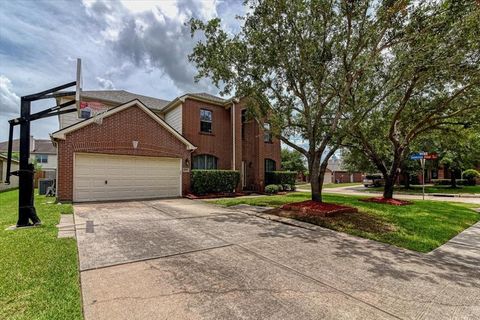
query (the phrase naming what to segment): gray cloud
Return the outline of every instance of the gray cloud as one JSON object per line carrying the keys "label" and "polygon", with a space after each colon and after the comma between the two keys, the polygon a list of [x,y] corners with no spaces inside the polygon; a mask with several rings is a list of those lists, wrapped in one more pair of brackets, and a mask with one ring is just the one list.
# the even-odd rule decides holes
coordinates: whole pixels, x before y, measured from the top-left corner
{"label": "gray cloud", "polygon": [[19,107],[20,99],[18,95],[12,91],[12,85],[10,80],[6,77],[4,75],[0,75],[0,110],[3,115],[13,115],[19,113]]}
{"label": "gray cloud", "polygon": [[133,13],[127,10],[118,10],[110,12],[104,10],[104,6],[98,5],[93,5],[88,8],[92,16],[98,19],[106,19],[107,13],[110,22],[103,32],[107,35],[118,34],[113,38],[107,41],[121,58],[127,58],[138,67],[146,69],[156,68],[171,79],[176,87],[182,91],[206,91],[217,94],[218,90],[206,78],[195,84],[194,78],[196,71],[195,67],[189,63],[187,57],[192,51],[193,46],[198,39],[191,39],[189,28],[183,24],[192,17],[209,18],[208,14],[217,14],[207,12],[206,8],[202,6],[203,2],[199,1],[179,1],[175,4],[176,15],[172,16],[164,13],[159,9],[148,10],[140,13]]}

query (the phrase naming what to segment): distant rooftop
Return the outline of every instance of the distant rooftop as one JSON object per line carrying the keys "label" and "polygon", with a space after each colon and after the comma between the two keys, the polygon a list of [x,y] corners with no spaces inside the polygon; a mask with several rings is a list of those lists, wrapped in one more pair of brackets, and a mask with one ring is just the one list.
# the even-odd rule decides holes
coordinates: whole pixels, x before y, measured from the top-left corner
{"label": "distant rooftop", "polygon": [[[32,154],[33,153],[37,153],[54,154],[56,153],[56,149],[51,140],[49,139],[31,139],[30,144]],[[12,142],[12,152],[19,152],[19,139],[14,139]],[[8,141],[3,141],[5,142],[0,142],[0,152],[4,153],[8,152]]]}

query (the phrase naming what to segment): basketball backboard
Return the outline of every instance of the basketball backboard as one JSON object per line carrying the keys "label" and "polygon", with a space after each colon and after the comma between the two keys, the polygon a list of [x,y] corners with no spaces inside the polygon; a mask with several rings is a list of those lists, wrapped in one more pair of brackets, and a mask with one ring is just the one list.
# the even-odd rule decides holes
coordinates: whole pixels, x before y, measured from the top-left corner
{"label": "basketball backboard", "polygon": [[81,103],[82,87],[83,83],[82,72],[81,59],[77,57],[77,63],[76,82],[75,99],[75,103],[78,115],[80,116]]}

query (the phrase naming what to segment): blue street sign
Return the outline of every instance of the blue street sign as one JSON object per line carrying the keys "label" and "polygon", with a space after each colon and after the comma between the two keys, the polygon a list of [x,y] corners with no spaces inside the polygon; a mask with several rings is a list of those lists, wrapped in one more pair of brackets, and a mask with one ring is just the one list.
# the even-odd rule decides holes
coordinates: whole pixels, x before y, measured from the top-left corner
{"label": "blue street sign", "polygon": [[423,157],[423,154],[422,154],[414,153],[416,154],[412,154],[410,157],[411,160],[418,160],[423,159],[424,155]]}

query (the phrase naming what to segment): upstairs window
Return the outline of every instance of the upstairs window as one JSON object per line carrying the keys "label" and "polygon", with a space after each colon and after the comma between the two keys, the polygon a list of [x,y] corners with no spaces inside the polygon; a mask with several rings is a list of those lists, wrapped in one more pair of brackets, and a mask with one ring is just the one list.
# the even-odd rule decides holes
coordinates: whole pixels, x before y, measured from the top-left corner
{"label": "upstairs window", "polygon": [[269,143],[273,142],[272,141],[272,135],[270,131],[271,129],[271,125],[268,123],[264,123],[264,142]]}
{"label": "upstairs window", "polygon": [[192,168],[193,169],[209,170],[213,170],[217,169],[217,164],[218,160],[215,156],[209,155],[204,155],[206,154],[202,155],[198,155],[193,157]]}
{"label": "upstairs window", "polygon": [[204,109],[201,109],[200,112],[200,131],[206,133],[212,133],[212,111]]}
{"label": "upstairs window", "polygon": [[48,163],[48,155],[43,154],[39,154],[35,156],[35,159],[37,163]]}

